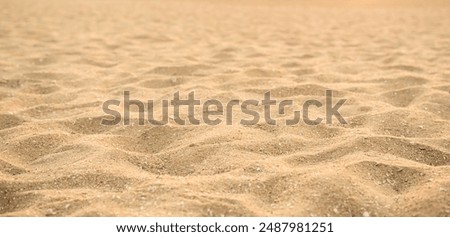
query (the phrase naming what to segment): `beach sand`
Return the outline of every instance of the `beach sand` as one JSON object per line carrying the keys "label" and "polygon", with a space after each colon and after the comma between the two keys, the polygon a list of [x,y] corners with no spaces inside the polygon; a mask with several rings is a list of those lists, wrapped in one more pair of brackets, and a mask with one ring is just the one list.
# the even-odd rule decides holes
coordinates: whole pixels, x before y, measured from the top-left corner
{"label": "beach sand", "polygon": [[[440,1],[236,1],[174,1],[50,1],[0,0],[0,215],[5,216],[450,216],[450,4]],[[199,100],[216,99],[221,101],[254,99],[260,101],[267,90],[278,100],[290,99],[300,105],[309,98],[324,101],[326,89],[334,91],[334,100],[347,99],[340,111],[347,124],[335,120],[330,124],[308,125],[302,122],[291,126],[283,124],[283,116],[277,117],[278,125],[270,125],[261,119],[258,124],[245,126],[236,122],[231,125],[178,125],[172,119],[164,126],[138,125],[136,107],[132,112],[131,125],[104,126],[99,123],[106,115],[102,108],[103,101],[114,99],[123,101],[123,91],[130,91],[132,98],[142,100],[171,98],[177,90],[184,99],[191,90]],[[311,111],[311,116],[323,116],[324,112],[318,108]],[[234,119],[249,118],[244,114],[236,112]],[[196,109],[195,114],[201,118],[202,110]],[[162,113],[159,103],[155,113]]]}

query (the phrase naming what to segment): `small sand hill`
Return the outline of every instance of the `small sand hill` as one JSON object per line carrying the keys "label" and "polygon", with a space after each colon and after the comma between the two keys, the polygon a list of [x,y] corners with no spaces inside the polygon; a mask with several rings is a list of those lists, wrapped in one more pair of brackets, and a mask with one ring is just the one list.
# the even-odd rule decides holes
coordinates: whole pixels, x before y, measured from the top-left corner
{"label": "small sand hill", "polygon": [[[295,1],[194,1],[12,1],[0,0],[0,215],[7,216],[450,216],[450,6],[443,1],[385,1],[336,1],[331,2]],[[225,102],[232,99],[262,99],[265,92],[270,90],[275,99],[291,99],[298,103],[314,98],[324,102],[326,89],[332,89],[336,99],[348,99],[340,111],[349,124],[334,123],[311,126],[301,123],[289,127],[282,123],[272,126],[261,121],[256,125],[178,125],[171,119],[166,126],[137,125],[136,108],[132,113],[132,125],[103,126],[99,123],[105,116],[101,108],[103,102],[110,99],[122,100],[123,90],[130,91],[132,98],[141,100],[170,98],[178,90],[183,97],[194,90],[198,99],[217,99]],[[235,120],[247,118],[245,114],[235,113]],[[323,115],[323,111],[313,110],[311,115]],[[202,110],[198,109],[195,114],[201,118]],[[162,113],[159,103],[155,113]]]}

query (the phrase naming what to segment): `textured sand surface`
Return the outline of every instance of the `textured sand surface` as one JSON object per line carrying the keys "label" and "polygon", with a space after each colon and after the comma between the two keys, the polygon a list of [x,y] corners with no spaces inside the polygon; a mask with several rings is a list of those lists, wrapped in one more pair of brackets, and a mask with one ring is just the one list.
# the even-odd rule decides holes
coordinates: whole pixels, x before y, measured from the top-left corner
{"label": "textured sand surface", "polygon": [[[214,1],[46,1],[0,0],[0,215],[9,216],[450,216],[450,6],[440,2],[398,1],[383,4],[372,1],[321,3],[294,1]],[[165,126],[137,126],[135,113],[133,126],[101,126],[100,121],[105,115],[101,108],[103,101],[122,98],[123,90],[130,91],[133,98],[142,100],[168,98],[177,90],[184,96],[194,90],[198,99],[262,99],[263,93],[270,90],[277,99],[292,99],[299,103],[312,98],[324,100],[325,89],[334,89],[336,97],[348,99],[341,111],[348,123],[312,126],[301,123],[295,126],[258,124],[253,126],[231,125],[177,125],[172,120]],[[236,119],[244,118],[244,114],[237,114]]]}

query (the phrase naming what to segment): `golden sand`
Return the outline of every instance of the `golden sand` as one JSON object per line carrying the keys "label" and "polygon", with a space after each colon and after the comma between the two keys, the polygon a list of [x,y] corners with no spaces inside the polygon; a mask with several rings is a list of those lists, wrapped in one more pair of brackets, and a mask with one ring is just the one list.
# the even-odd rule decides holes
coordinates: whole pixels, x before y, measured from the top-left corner
{"label": "golden sand", "polygon": [[[50,1],[1,0],[0,5],[0,214],[6,216],[450,216],[450,6],[443,1],[323,1],[225,1]],[[348,124],[334,123],[311,126],[301,123],[293,126],[265,124],[263,120],[255,126],[231,125],[177,125],[171,120],[166,126],[136,125],[134,112],[134,126],[103,126],[99,123],[105,115],[101,108],[103,101],[121,98],[124,90],[130,91],[133,98],[142,100],[168,98],[178,91],[185,96],[192,90],[198,99],[261,99],[264,92],[269,90],[278,99],[291,99],[299,103],[311,98],[322,100],[326,89],[335,90],[337,98],[348,99],[341,111]],[[244,118],[245,114],[236,114],[236,119]]]}

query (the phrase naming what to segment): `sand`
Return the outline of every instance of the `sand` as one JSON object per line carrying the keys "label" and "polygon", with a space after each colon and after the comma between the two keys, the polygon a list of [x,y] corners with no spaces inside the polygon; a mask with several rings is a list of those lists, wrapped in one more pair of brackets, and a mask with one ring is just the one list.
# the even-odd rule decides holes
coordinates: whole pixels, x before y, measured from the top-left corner
{"label": "sand", "polygon": [[[11,1],[1,0],[0,9],[0,215],[5,216],[450,216],[450,6],[443,1],[284,1],[155,1]],[[262,121],[255,125],[178,125],[171,119],[165,126],[138,126],[136,114],[132,112],[132,125],[103,126],[99,123],[105,116],[101,103],[111,99],[123,100],[123,91],[130,91],[133,98],[143,100],[169,98],[178,90],[184,98],[192,90],[201,100],[262,99],[264,91],[271,91],[274,98],[294,100],[297,104],[312,98],[323,101],[326,89],[335,91],[335,99],[347,99],[340,111],[348,123],[343,125],[334,119],[332,124],[309,125],[302,123],[290,126],[280,123],[271,126]],[[247,118],[245,114],[237,113],[235,119]],[[323,115],[323,111],[315,110],[312,115]]]}

